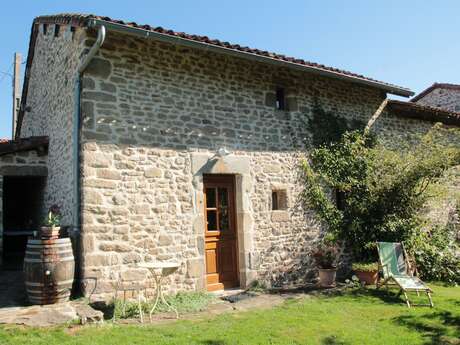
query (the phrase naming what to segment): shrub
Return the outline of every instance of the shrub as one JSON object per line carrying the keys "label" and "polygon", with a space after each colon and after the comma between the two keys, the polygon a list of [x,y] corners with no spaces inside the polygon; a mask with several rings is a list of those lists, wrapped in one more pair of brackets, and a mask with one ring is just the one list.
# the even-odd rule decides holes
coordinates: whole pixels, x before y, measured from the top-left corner
{"label": "shrub", "polygon": [[337,246],[330,243],[320,243],[314,251],[312,255],[318,268],[323,269],[332,269],[337,268],[338,262],[340,256],[339,250]]}
{"label": "shrub", "polygon": [[455,241],[455,237],[448,225],[445,227],[437,226],[429,231],[423,231],[411,241],[411,250],[415,258],[420,275],[426,279],[438,281],[444,281],[450,283],[460,283],[460,249]]}
{"label": "shrub", "polygon": [[374,263],[353,263],[352,266],[352,270],[355,271],[371,272],[376,271],[379,269],[378,263]]}
{"label": "shrub", "polygon": [[[375,246],[376,241],[405,242],[423,267],[421,271],[425,277],[433,278],[434,271],[439,272],[439,279],[450,279],[451,274],[439,266],[449,261],[455,266],[456,257],[447,254],[441,245],[430,244],[439,240],[433,239],[434,233],[427,233],[423,228],[423,221],[420,213],[430,195],[427,191],[428,187],[435,184],[448,169],[460,163],[460,149],[449,142],[460,142],[458,130],[447,133],[457,139],[446,142],[446,131],[436,125],[430,132],[408,147],[395,149],[385,147],[367,133],[358,131],[346,132],[340,141],[323,145],[311,151],[309,162],[305,159],[302,163],[305,182],[303,196],[306,206],[314,209],[317,215],[327,228],[328,233],[345,244],[350,250],[354,260],[361,262],[377,262],[377,252]],[[436,252],[444,258],[434,258]]]}

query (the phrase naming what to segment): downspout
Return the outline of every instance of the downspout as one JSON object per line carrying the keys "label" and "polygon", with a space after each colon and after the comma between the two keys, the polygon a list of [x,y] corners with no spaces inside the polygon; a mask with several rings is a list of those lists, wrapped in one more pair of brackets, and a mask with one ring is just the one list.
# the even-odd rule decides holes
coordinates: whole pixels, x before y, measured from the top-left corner
{"label": "downspout", "polygon": [[80,211],[81,213],[80,206],[81,199],[80,190],[80,170],[81,166],[80,157],[80,128],[81,106],[81,78],[85,70],[104,42],[106,35],[106,29],[104,25],[98,26],[98,32],[96,41],[89,51],[85,58],[83,60],[78,68],[78,72],[75,87],[75,104],[73,124],[73,139],[74,175],[74,203],[75,201],[74,210],[74,218],[73,223],[77,231],[80,231],[81,222]]}
{"label": "downspout", "polygon": [[80,77],[87,67],[92,59],[96,54],[97,53],[104,42],[106,34],[106,29],[104,25],[100,25],[98,29],[98,34],[97,39],[93,46],[90,49],[90,50],[85,58],[79,67],[78,72],[78,76]]}
{"label": "downspout", "polygon": [[74,166],[73,169],[74,177],[73,181],[74,203],[73,228],[74,230],[72,234],[77,241],[77,248],[79,248],[76,260],[76,281],[78,282],[77,289],[80,292],[82,287],[80,285],[82,277],[81,272],[82,265],[81,256],[81,210],[80,173],[81,169],[80,152],[80,128],[81,106],[81,78],[85,70],[104,42],[106,34],[106,30],[103,25],[98,27],[98,33],[96,41],[90,49],[88,53],[79,66],[75,86],[74,95],[75,103],[73,123],[73,130],[72,137],[74,138],[73,143],[73,162]]}

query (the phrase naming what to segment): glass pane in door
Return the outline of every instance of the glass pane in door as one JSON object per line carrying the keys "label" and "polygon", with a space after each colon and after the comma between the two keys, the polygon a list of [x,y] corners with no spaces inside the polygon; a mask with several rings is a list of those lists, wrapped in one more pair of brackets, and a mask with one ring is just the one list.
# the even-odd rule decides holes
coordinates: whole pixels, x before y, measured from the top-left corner
{"label": "glass pane in door", "polygon": [[222,231],[228,231],[229,229],[229,211],[228,192],[227,188],[218,188],[218,201],[219,223],[219,230]]}
{"label": "glass pane in door", "polygon": [[216,189],[214,188],[206,188],[206,207],[209,208],[215,208],[216,206]]}
{"label": "glass pane in door", "polygon": [[216,231],[218,230],[217,225],[217,212],[214,210],[207,210],[207,230],[210,231]]}

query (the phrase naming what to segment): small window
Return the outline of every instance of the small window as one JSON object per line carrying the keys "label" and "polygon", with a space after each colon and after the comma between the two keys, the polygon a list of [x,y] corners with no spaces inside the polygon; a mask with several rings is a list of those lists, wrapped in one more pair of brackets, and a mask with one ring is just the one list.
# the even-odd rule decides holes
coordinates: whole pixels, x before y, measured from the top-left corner
{"label": "small window", "polygon": [[71,38],[74,39],[76,28],[73,26],[71,26],[70,29],[71,34]]}
{"label": "small window", "polygon": [[276,109],[281,110],[285,110],[285,92],[284,88],[280,87],[279,86],[276,90]]}
{"label": "small window", "polygon": [[279,208],[278,197],[278,193],[275,191],[273,191],[272,194],[272,210],[278,210]]}
{"label": "small window", "polygon": [[272,193],[272,210],[287,210],[287,194],[286,190],[273,190]]}
{"label": "small window", "polygon": [[48,24],[43,24],[43,34],[46,35],[47,34]]}
{"label": "small window", "polygon": [[60,32],[60,25],[56,24],[54,28],[54,37],[58,37]]}

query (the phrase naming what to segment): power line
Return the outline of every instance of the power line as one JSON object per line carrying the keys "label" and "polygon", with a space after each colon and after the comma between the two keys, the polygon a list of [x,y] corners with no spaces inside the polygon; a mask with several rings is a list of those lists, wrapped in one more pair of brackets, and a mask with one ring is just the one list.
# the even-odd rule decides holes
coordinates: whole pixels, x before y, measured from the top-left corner
{"label": "power line", "polygon": [[13,76],[11,72],[11,70],[12,70],[14,66],[14,62],[13,62],[10,67],[7,71],[8,72],[2,71],[0,71],[1,74],[3,74],[0,78],[0,84],[6,77],[7,76],[13,77]]}

